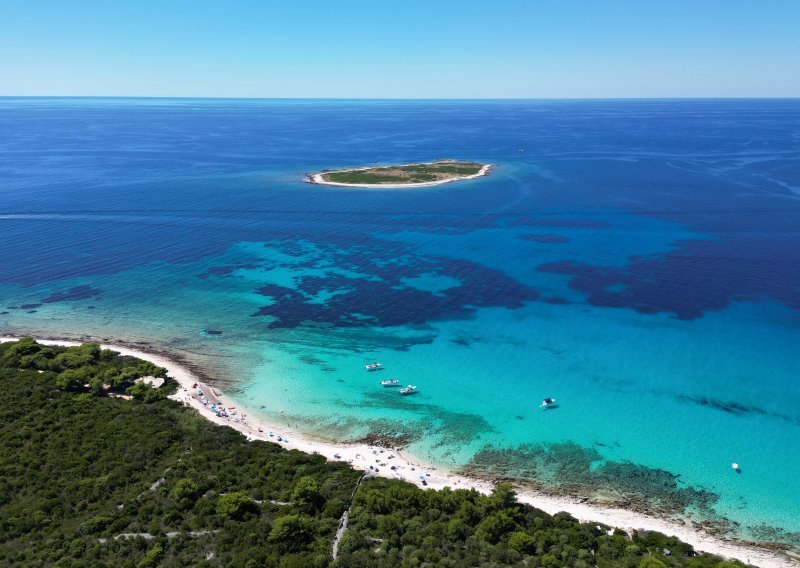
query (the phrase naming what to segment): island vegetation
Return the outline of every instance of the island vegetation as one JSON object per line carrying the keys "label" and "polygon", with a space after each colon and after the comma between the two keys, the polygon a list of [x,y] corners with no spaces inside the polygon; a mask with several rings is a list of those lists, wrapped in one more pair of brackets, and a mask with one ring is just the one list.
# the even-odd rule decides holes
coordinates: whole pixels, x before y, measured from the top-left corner
{"label": "island vegetation", "polygon": [[[166,375],[162,368],[88,343],[79,347],[50,347],[27,339],[0,345],[0,430],[0,566],[138,567],[171,566],[294,567],[516,566],[537,567],[730,567],[744,564],[694,552],[689,545],[656,532],[630,534],[594,523],[581,523],[564,512],[553,516],[517,501],[511,485],[500,483],[489,496],[468,489],[427,491],[403,481],[362,477],[347,465],[261,441],[250,441],[231,428],[214,424],[166,396],[176,388],[169,379],[159,388],[138,379]],[[349,525],[338,543],[338,557],[331,555],[341,516],[349,510]]]}
{"label": "island vegetation", "polygon": [[390,185],[423,184],[436,183],[477,176],[489,170],[487,165],[475,162],[447,160],[431,162],[392,166],[364,168],[322,172],[311,177],[320,183],[332,183],[354,185]]}

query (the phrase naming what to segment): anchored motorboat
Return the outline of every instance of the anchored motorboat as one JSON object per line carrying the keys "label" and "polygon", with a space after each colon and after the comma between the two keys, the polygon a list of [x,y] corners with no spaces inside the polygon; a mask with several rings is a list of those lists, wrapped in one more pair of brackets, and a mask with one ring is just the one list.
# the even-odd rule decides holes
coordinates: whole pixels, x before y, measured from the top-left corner
{"label": "anchored motorboat", "polygon": [[415,393],[417,387],[413,385],[410,385],[401,389],[400,389],[399,393],[402,395],[407,395]]}
{"label": "anchored motorboat", "polygon": [[385,380],[380,382],[381,385],[385,387],[389,387],[398,385],[400,381],[397,379],[392,379],[390,380]]}
{"label": "anchored motorboat", "polygon": [[383,367],[381,363],[379,362],[374,362],[366,365],[365,364],[365,369],[368,371],[374,371],[381,370]]}

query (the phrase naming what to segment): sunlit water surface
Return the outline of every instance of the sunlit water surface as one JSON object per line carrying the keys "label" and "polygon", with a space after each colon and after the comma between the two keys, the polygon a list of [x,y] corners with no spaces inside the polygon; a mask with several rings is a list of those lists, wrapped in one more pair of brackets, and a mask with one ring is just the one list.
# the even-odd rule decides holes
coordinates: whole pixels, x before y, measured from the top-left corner
{"label": "sunlit water surface", "polygon": [[[250,409],[322,437],[406,445],[412,454],[452,469],[533,480],[550,491],[569,491],[720,524],[735,535],[800,542],[800,101],[415,102],[66,99],[0,99],[0,332],[140,341],[189,358]],[[408,162],[454,157],[498,165],[487,178],[414,190],[356,190],[305,184],[304,172],[365,164]],[[418,386],[418,395],[406,397],[377,383],[387,377]],[[367,374],[362,365],[377,359],[386,370]],[[559,408],[539,410],[538,403],[555,396]]]}

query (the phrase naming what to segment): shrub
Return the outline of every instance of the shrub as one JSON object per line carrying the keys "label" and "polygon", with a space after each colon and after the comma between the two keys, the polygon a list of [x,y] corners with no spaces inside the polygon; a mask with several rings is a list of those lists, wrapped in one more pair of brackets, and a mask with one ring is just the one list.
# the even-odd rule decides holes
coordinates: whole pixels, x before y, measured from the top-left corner
{"label": "shrub", "polygon": [[273,543],[280,549],[287,552],[295,552],[300,550],[306,546],[313,538],[313,531],[310,523],[308,519],[299,515],[288,515],[277,518],[269,535],[269,541]]}
{"label": "shrub", "polygon": [[534,554],[536,551],[536,542],[534,538],[525,532],[517,531],[512,533],[508,541],[508,547],[522,554]]}
{"label": "shrub", "polygon": [[187,508],[193,505],[201,493],[200,487],[192,479],[186,478],[180,478],[175,484],[170,492],[170,497],[182,507]]}
{"label": "shrub", "polygon": [[242,520],[251,514],[258,513],[258,507],[249,496],[242,492],[234,492],[219,497],[216,504],[216,514],[221,517],[234,520]]}
{"label": "shrub", "polygon": [[300,510],[310,513],[314,512],[320,508],[324,500],[320,492],[319,484],[315,478],[311,476],[303,476],[298,481],[292,493],[292,499],[296,507]]}

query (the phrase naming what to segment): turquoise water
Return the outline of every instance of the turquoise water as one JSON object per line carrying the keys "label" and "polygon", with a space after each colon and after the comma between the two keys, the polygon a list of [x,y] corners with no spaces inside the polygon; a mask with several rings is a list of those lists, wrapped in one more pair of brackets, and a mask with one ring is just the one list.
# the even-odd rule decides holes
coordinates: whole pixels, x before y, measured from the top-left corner
{"label": "turquoise water", "polygon": [[[800,543],[800,357],[800,224],[800,103],[796,101],[419,102],[139,101],[0,99],[0,179],[4,198],[0,214],[4,246],[0,256],[0,331],[140,341],[194,361],[244,406],[317,435],[341,440],[376,439],[406,446],[412,454],[449,468],[532,481],[553,492],[578,493],[667,514],[711,520],[732,534]],[[361,164],[403,162],[441,157],[475,159],[499,165],[487,178],[419,190],[364,191],[304,184],[303,172]],[[419,386],[419,393],[406,398],[377,384],[388,377]],[[558,409],[536,408],[546,395],[558,399]],[[367,374],[362,365],[377,359],[386,370]]]}

